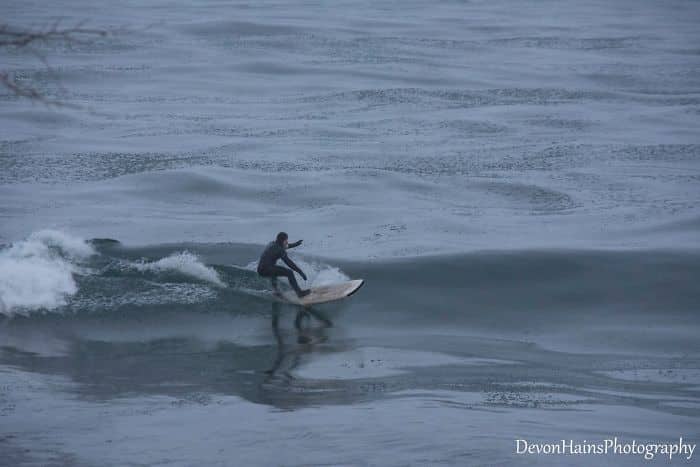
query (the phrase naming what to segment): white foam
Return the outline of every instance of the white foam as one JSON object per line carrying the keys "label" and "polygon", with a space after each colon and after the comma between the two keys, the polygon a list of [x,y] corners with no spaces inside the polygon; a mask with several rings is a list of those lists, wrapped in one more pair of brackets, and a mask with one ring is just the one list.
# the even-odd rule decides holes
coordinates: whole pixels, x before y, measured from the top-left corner
{"label": "white foam", "polygon": [[351,279],[337,267],[332,266],[317,262],[308,262],[302,259],[299,259],[294,262],[304,271],[307,276],[307,280],[305,281],[301,278],[300,283],[309,287],[315,287],[343,282]]}
{"label": "white foam", "polygon": [[152,271],[156,272],[169,271],[176,271],[188,276],[214,284],[220,287],[226,286],[214,269],[204,264],[197,255],[187,251],[172,254],[155,262],[135,262],[130,265],[141,271]]}
{"label": "white foam", "polygon": [[[307,276],[307,281],[303,280],[298,274],[296,276],[301,288],[316,287],[344,282],[351,279],[339,268],[316,261],[308,262],[304,259],[296,259],[292,260],[302,269]],[[247,270],[256,271],[258,262],[257,260],[249,263],[243,268]]]}
{"label": "white foam", "polygon": [[68,257],[76,259],[83,259],[95,254],[93,247],[82,238],[70,235],[62,231],[45,229],[32,233],[29,237],[27,242],[21,244],[28,245],[44,245],[48,247],[55,247],[61,250],[62,254]]}
{"label": "white foam", "polygon": [[33,310],[42,309],[51,310],[66,304],[68,298],[76,293],[78,288],[73,275],[82,271],[79,266],[80,261],[94,254],[92,247],[82,239],[59,231],[51,230],[43,230],[31,234],[26,240],[16,242],[0,252],[0,313],[7,315],[25,314]]}

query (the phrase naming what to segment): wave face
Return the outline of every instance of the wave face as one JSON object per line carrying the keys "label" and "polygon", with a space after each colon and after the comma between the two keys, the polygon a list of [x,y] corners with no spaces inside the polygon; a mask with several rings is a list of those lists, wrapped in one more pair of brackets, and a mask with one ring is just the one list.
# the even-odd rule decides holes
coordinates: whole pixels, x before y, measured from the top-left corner
{"label": "wave face", "polygon": [[[482,334],[547,341],[554,336],[576,336],[578,340],[617,332],[626,327],[626,342],[648,347],[667,345],[663,327],[686,326],[677,344],[684,342],[691,348],[698,347],[694,334],[686,334],[697,325],[700,294],[696,279],[700,276],[700,252],[690,251],[626,251],[531,250],[504,252],[486,252],[370,262],[341,262],[331,266],[322,260],[290,253],[309,277],[303,286],[315,286],[363,277],[367,285],[351,300],[328,305],[329,309],[347,310],[341,316],[357,324],[394,325],[408,333],[425,327],[439,333],[454,327]],[[269,284],[254,271],[260,247],[235,244],[173,244],[129,248],[115,241],[99,240],[86,241],[57,231],[41,231],[0,251],[2,314],[7,317],[24,315],[42,325],[41,315],[68,315],[76,319],[98,313],[109,323],[130,316],[181,314],[196,322],[196,314],[227,311],[237,316],[269,314],[274,303]],[[657,325],[659,333],[650,332],[644,326]]]}
{"label": "wave face", "polygon": [[[457,433],[456,447],[465,442],[481,446],[485,429],[507,439],[507,446],[495,445],[483,458],[512,460],[511,434],[523,429],[522,419],[540,420],[542,438],[589,439],[591,427],[604,426],[629,439],[639,439],[638,426],[646,427],[649,439],[661,439],[670,427],[692,435],[697,429],[700,370],[700,287],[700,251],[645,250],[641,251],[542,250],[492,251],[391,260],[340,262],[302,255],[303,247],[289,254],[308,274],[308,286],[363,277],[365,286],[349,299],[305,309],[278,301],[254,268],[263,245],[176,243],[134,247],[109,239],[84,240],[57,231],[39,232],[1,250],[0,372],[5,386],[1,402],[9,426],[33,426],[69,421],[47,436],[74,439],[75,453],[93,452],[82,445],[87,427],[99,442],[133,448],[133,440],[114,439],[114,420],[156,440],[190,413],[189,435],[238,449],[259,441],[259,433],[275,432],[285,420],[293,433],[282,442],[303,457],[317,448],[317,464],[338,463],[322,454],[354,440],[358,449],[382,452],[391,441],[367,444],[398,426],[436,418],[439,422],[420,433],[420,439],[436,453],[445,448],[441,441]],[[158,450],[154,455],[149,442],[133,454],[134,463],[143,462],[142,452],[149,453],[148,463],[168,462]],[[324,442],[300,446],[299,426],[325,436]],[[231,436],[231,419],[259,419],[259,430],[245,428]],[[358,410],[373,414],[359,439],[354,438]],[[465,426],[465,409],[484,418]],[[214,415],[223,415],[218,429],[206,433]],[[460,465],[465,458],[457,456],[437,465]],[[45,402],[50,410],[36,412],[36,400]],[[204,465],[226,464],[226,459],[206,459]],[[97,421],[107,416],[111,420],[106,429]],[[411,452],[408,440],[400,451]],[[395,457],[382,464],[395,465]]]}
{"label": "wave face", "polygon": [[[212,247],[205,245],[158,246],[140,249],[122,247],[118,241],[106,239],[86,240],[57,230],[44,230],[32,234],[26,239],[0,249],[0,313],[6,316],[57,313],[107,312],[116,308],[138,308],[177,304],[215,307],[222,305],[237,307],[237,298],[269,296],[269,289],[265,280],[257,279],[255,253],[249,246],[250,254],[240,257],[248,259],[237,264],[207,263],[196,250],[210,251]],[[302,285],[310,287],[335,283],[350,279],[339,268],[311,259],[298,259],[297,263],[307,274],[307,281],[299,280]],[[227,255],[227,247],[220,247],[223,255]],[[209,253],[208,259],[217,254]]]}

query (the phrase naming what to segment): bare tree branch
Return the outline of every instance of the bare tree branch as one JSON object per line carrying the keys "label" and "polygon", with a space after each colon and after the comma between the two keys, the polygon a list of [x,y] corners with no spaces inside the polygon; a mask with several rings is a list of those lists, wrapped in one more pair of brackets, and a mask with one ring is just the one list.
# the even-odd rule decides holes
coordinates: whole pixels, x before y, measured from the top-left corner
{"label": "bare tree branch", "polygon": [[[89,44],[94,42],[97,38],[106,36],[111,32],[107,30],[88,28],[84,27],[84,21],[73,26],[64,28],[59,27],[59,19],[52,24],[46,28],[35,30],[14,28],[6,24],[0,24],[0,48],[15,49],[25,49],[36,57],[42,62],[49,73],[54,74],[53,70],[44,55],[30,46],[37,44],[47,44],[55,42],[63,42],[69,44]],[[10,91],[14,95],[54,106],[79,107],[74,105],[69,105],[57,100],[48,98],[35,87],[20,84],[16,77],[6,71],[0,70],[0,86]]]}
{"label": "bare tree branch", "polygon": [[10,46],[19,47],[23,47],[35,42],[46,42],[58,40],[62,40],[74,43],[81,43],[85,41],[84,37],[92,38],[106,36],[108,31],[99,29],[83,28],[80,22],[77,26],[68,28],[60,28],[55,24],[47,29],[34,31],[13,29],[7,25],[0,25],[0,47],[6,47]]}
{"label": "bare tree branch", "polygon": [[63,107],[78,108],[77,105],[70,104],[57,100],[48,98],[44,94],[40,93],[37,89],[29,86],[22,86],[12,77],[8,73],[0,72],[0,84],[11,91],[14,95],[27,98],[31,100],[40,102],[46,105],[51,106]]}

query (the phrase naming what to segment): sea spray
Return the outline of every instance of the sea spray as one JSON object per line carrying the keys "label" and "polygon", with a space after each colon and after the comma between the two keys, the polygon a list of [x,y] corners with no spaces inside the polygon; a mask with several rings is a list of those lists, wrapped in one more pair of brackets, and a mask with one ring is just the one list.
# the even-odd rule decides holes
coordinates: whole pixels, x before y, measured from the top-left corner
{"label": "sea spray", "polygon": [[216,271],[202,262],[197,255],[187,251],[175,253],[156,261],[148,262],[143,261],[130,263],[131,266],[140,271],[150,271],[154,272],[173,271],[207,282],[214,284],[220,287],[225,287],[225,283],[221,279]]}
{"label": "sea spray", "polygon": [[303,259],[295,259],[295,263],[304,271],[307,276],[305,283],[302,279],[302,284],[304,283],[309,287],[316,287],[343,282],[349,280],[349,277],[345,274],[337,267],[314,261],[307,261]]}
{"label": "sea spray", "polygon": [[[316,261],[309,261],[295,257],[294,261],[308,277],[306,281],[297,275],[297,279],[302,287],[317,287],[325,285],[334,284],[350,280],[350,278],[338,267],[332,266]],[[256,271],[258,260],[249,262],[244,268],[248,270]],[[285,266],[280,261],[280,265]]]}
{"label": "sea spray", "polygon": [[95,254],[91,246],[82,239],[57,230],[43,230],[32,233],[26,240],[19,241],[0,251],[0,313],[9,316],[17,314],[25,314],[38,309],[52,310],[66,304],[68,299],[79,290],[74,278],[74,274],[86,272],[80,266],[80,262]]}

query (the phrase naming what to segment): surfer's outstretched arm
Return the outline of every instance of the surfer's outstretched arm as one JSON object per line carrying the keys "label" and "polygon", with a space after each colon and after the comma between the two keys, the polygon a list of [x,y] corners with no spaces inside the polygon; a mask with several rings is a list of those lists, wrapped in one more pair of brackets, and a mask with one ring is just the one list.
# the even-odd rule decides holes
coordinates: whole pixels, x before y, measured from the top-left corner
{"label": "surfer's outstretched arm", "polygon": [[294,248],[299,246],[302,244],[303,240],[298,240],[298,241],[291,243],[288,244],[287,248]]}

